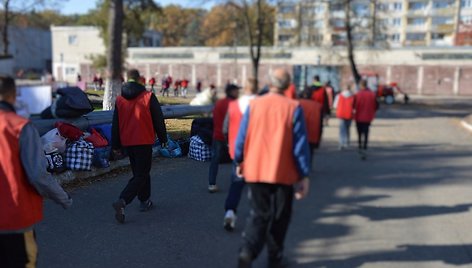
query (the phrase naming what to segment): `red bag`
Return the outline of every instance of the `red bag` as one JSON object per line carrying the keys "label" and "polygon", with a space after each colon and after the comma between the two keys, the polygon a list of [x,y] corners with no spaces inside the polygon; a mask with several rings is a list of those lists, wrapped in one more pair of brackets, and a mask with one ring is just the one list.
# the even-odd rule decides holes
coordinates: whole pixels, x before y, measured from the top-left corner
{"label": "red bag", "polygon": [[108,142],[96,129],[92,128],[91,131],[91,135],[84,139],[87,141],[91,143],[92,143],[95,148],[99,148],[108,146]]}
{"label": "red bag", "polygon": [[64,122],[56,122],[55,126],[58,130],[61,135],[62,136],[70,140],[71,141],[77,141],[83,135],[83,131],[81,130],[77,127],[71,124]]}

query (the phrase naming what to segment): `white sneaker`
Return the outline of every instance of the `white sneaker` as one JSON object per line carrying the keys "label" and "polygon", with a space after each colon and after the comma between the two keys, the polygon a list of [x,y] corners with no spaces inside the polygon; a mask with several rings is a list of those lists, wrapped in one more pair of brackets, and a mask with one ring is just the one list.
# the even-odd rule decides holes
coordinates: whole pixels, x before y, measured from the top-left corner
{"label": "white sneaker", "polygon": [[224,217],[224,229],[226,229],[228,231],[233,231],[235,227],[236,219],[237,219],[236,215],[233,210],[227,210]]}
{"label": "white sneaker", "polygon": [[218,189],[217,185],[210,185],[208,186],[208,190],[210,193],[214,193],[218,191]]}

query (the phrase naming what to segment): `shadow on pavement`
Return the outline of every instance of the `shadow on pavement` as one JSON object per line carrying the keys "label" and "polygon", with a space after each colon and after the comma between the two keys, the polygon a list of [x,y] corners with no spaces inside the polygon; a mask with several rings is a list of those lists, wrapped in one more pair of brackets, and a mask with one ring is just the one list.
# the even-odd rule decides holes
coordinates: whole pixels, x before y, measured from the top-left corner
{"label": "shadow on pavement", "polygon": [[334,260],[324,260],[301,264],[297,267],[319,267],[334,268],[359,267],[366,263],[387,262],[391,261],[400,262],[415,262],[440,261],[446,264],[457,265],[463,265],[472,263],[472,260],[467,253],[472,247],[472,245],[399,245],[395,251],[384,251],[352,257],[351,258]]}

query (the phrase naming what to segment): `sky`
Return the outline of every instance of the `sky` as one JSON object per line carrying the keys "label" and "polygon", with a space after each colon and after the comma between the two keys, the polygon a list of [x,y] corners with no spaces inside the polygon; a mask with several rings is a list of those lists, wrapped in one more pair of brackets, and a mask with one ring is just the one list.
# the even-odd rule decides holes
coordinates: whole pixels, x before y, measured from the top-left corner
{"label": "sky", "polygon": [[[87,13],[88,10],[93,9],[96,5],[97,0],[67,0],[60,4],[61,6],[59,9],[61,13],[68,15],[73,14],[82,14]],[[202,4],[207,1],[201,0],[202,1],[196,0],[158,0],[156,2],[163,6],[170,4],[178,4],[185,7],[199,7],[203,6],[208,9],[211,5],[209,1],[205,4]]]}

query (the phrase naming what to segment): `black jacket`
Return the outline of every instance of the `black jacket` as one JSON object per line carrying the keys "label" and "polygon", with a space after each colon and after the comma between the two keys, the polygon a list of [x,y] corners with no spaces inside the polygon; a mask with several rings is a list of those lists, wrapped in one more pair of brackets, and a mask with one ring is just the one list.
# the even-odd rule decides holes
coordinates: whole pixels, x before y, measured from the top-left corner
{"label": "black jacket", "polygon": [[[167,133],[164,119],[160,104],[156,96],[152,93],[150,103],[150,110],[152,118],[153,126],[158,138],[161,143],[167,143]],[[138,83],[134,82],[128,82],[123,85],[122,90],[121,96],[128,100],[134,99],[146,90],[144,86]],[[112,129],[112,149],[118,149],[122,147],[120,138],[119,127],[119,121],[117,108],[115,103],[115,108],[113,116]]]}

